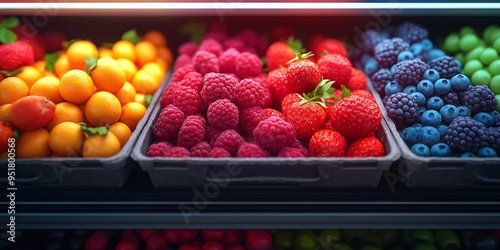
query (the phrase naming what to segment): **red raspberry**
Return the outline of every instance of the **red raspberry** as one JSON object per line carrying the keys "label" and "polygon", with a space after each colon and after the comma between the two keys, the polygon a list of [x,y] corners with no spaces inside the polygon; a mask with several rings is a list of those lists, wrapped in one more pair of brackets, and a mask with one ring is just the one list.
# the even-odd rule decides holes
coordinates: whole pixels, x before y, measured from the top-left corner
{"label": "red raspberry", "polygon": [[181,86],[185,86],[190,87],[198,91],[198,92],[201,91],[202,87],[203,87],[204,79],[203,75],[197,72],[191,72],[187,74],[186,74],[183,79],[180,83]]}
{"label": "red raspberry", "polygon": [[340,41],[332,38],[328,38],[323,40],[316,46],[315,53],[318,57],[322,55],[325,51],[329,54],[339,54],[343,56],[343,57],[347,57],[348,53],[346,48],[344,44]]}
{"label": "red raspberry", "polygon": [[267,118],[264,113],[263,109],[257,106],[256,107],[252,107],[247,109],[244,109],[240,111],[240,126],[242,130],[244,135],[248,138],[253,136],[253,131],[261,121],[266,119]]}
{"label": "red raspberry", "polygon": [[177,70],[188,65],[190,65],[192,64],[192,60],[191,57],[185,54],[182,54],[178,56],[175,62],[174,70]]}
{"label": "red raspberry", "polygon": [[191,115],[197,114],[199,112],[203,109],[203,104],[199,95],[198,91],[190,87],[180,86],[173,93],[172,100],[172,104],[181,110],[186,116]]}
{"label": "red raspberry", "polygon": [[221,53],[222,53],[223,49],[222,45],[216,40],[212,38],[205,38],[201,43],[198,49],[198,51],[206,51],[211,53],[218,57]]}
{"label": "red raspberry", "polygon": [[187,42],[179,46],[178,50],[178,54],[180,55],[184,54],[191,57],[195,54],[198,49],[198,45],[196,43],[192,42]]}
{"label": "red raspberry", "polygon": [[191,72],[196,72],[196,70],[193,65],[187,65],[175,71],[172,75],[171,81],[174,82],[178,82],[182,80],[185,76],[186,75]]}
{"label": "red raspberry", "polygon": [[162,93],[161,97],[160,98],[160,106],[163,108],[170,104],[172,104],[172,99],[174,91],[181,86],[180,83],[180,82],[175,81],[171,81]]}
{"label": "red raspberry", "polygon": [[347,147],[347,143],[345,138],[341,134],[336,131],[325,129],[317,131],[310,139],[309,144],[309,155],[312,157],[344,157]]}
{"label": "red raspberry", "polygon": [[212,30],[204,35],[203,40],[210,39],[212,39],[220,43],[227,39],[228,35],[225,29],[224,30],[220,29],[221,30],[215,29]]}
{"label": "red raspberry", "polygon": [[205,136],[205,141],[206,141],[212,146],[213,146],[215,141],[220,134],[220,131],[219,131],[214,128],[210,126],[208,126],[206,127]]}
{"label": "red raspberry", "polygon": [[268,80],[268,85],[274,100],[277,104],[281,104],[282,101],[284,97],[288,94],[292,92],[289,88],[289,86],[286,75],[287,75],[287,69],[285,68],[279,68],[269,72],[267,80]]}
{"label": "red raspberry", "polygon": [[236,79],[230,75],[226,74],[218,73],[209,73],[204,76],[204,84],[200,93],[203,102],[206,107],[211,103],[216,100],[221,99],[227,99],[231,101],[233,100],[233,88],[237,83]]}
{"label": "red raspberry", "polygon": [[352,65],[349,59],[339,54],[328,54],[318,59],[317,63],[318,67],[323,78],[328,79],[334,81],[334,87],[340,89],[341,85],[346,85],[349,81],[351,74]]}
{"label": "red raspberry", "polygon": [[369,136],[357,140],[351,143],[347,150],[346,157],[379,157],[383,156],[385,151],[383,145],[378,138],[373,136]]}
{"label": "red raspberry", "polygon": [[159,117],[156,120],[153,130],[155,137],[160,141],[170,141],[175,140],[180,129],[184,121],[185,116],[183,112],[175,106],[171,104],[161,110]]}
{"label": "red raspberry", "polygon": [[302,144],[298,139],[295,139],[289,147],[294,148],[295,148],[299,149],[302,153],[302,154],[307,156],[308,155],[308,151]]}
{"label": "red raspberry", "polygon": [[214,147],[209,153],[208,157],[213,158],[230,158],[231,156],[231,155],[228,151],[223,148],[218,147]]}
{"label": "red raspberry", "polygon": [[163,157],[180,158],[185,158],[190,156],[190,153],[186,148],[182,147],[174,147],[166,150],[163,156]]}
{"label": "red raspberry", "polygon": [[248,108],[256,106],[259,106],[260,100],[264,97],[263,95],[264,89],[261,84],[254,80],[246,78],[242,80],[234,86],[233,90],[235,95],[234,101],[237,106],[241,109]]}
{"label": "red raspberry", "polygon": [[270,108],[267,108],[263,109],[263,110],[265,117],[265,119],[270,118],[268,117],[274,116],[278,117],[284,120],[286,120],[285,116],[279,111],[275,109]]}
{"label": "red raspberry", "polygon": [[219,64],[219,60],[217,56],[207,51],[202,50],[198,50],[200,51],[196,52],[192,59],[196,71],[204,75],[210,72],[219,72],[220,69]]}
{"label": "red raspberry", "polygon": [[257,55],[248,52],[244,52],[239,55],[239,56],[236,61],[235,70],[236,75],[241,79],[246,78],[258,76],[261,71],[262,67],[262,63],[260,59]]}
{"label": "red raspberry", "polygon": [[249,79],[252,79],[256,81],[262,85],[263,89],[263,94],[262,92],[263,97],[261,98],[259,102],[259,106],[262,108],[268,108],[272,106],[273,104],[273,97],[270,90],[269,85],[267,81],[267,74],[263,73],[261,73],[260,76],[251,78]]}
{"label": "red raspberry", "polygon": [[234,130],[233,129],[229,129],[222,132],[217,138],[214,143],[214,148],[219,147],[224,149],[228,151],[232,156],[236,155],[239,148],[245,141],[243,137]]}
{"label": "red raspberry", "polygon": [[212,149],[209,143],[205,141],[203,141],[193,146],[190,150],[190,156],[193,157],[208,157],[209,153],[211,150]]}
{"label": "red raspberry", "polygon": [[207,116],[208,124],[212,127],[220,131],[223,131],[229,129],[235,129],[239,122],[239,111],[236,105],[227,99],[220,99],[211,103],[208,108],[207,112]]}
{"label": "red raspberry", "polygon": [[256,143],[269,152],[274,155],[278,153],[283,148],[292,144],[296,138],[296,133],[293,126],[280,118],[276,117],[271,117],[267,119],[260,122],[253,132],[253,137]]}
{"label": "red raspberry", "polygon": [[238,52],[242,51],[246,47],[245,43],[243,39],[239,37],[235,37],[227,39],[223,42],[223,46],[226,51],[232,48],[233,49],[234,49]]}
{"label": "red raspberry", "polygon": [[259,158],[268,157],[270,153],[267,153],[261,148],[257,145],[253,143],[244,142],[240,147],[237,153],[237,157],[240,158]]}
{"label": "red raspberry", "polygon": [[221,54],[219,58],[220,70],[221,73],[235,73],[236,63],[237,58],[239,57],[240,53],[239,51],[233,48],[229,48]]}
{"label": "red raspberry", "polygon": [[367,86],[367,81],[366,77],[363,72],[356,68],[352,68],[351,73],[350,79],[349,80],[345,86],[347,88],[351,91],[360,90],[365,90]]}
{"label": "red raspberry", "polygon": [[146,155],[149,157],[159,157],[163,156],[168,149],[173,147],[173,145],[167,142],[157,142],[159,143],[154,143],[149,146]]}
{"label": "red raspberry", "polygon": [[374,101],[372,102],[376,102],[376,101],[373,95],[369,91],[364,89],[359,89],[361,90],[356,90],[351,93],[352,95],[356,95],[361,96],[365,98]]}
{"label": "red raspberry", "polygon": [[253,29],[245,29],[241,31],[240,31],[238,35],[245,43],[247,47],[255,47],[255,46],[257,43],[259,38],[259,34]]}
{"label": "red raspberry", "polygon": [[205,134],[205,130],[206,122],[204,118],[200,115],[190,115],[192,116],[187,116],[179,131],[178,136],[178,145],[189,149],[195,145],[203,141]]}
{"label": "red raspberry", "polygon": [[284,147],[277,155],[277,157],[288,158],[300,158],[308,156],[306,155],[305,155],[301,149],[297,148],[288,147]]}

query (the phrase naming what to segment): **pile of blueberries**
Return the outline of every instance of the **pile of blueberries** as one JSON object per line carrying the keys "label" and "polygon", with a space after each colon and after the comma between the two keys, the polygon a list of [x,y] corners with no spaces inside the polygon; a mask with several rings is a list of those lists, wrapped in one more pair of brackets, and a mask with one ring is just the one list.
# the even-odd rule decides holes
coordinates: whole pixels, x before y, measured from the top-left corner
{"label": "pile of blueberries", "polygon": [[355,57],[358,65],[371,80],[373,86],[383,99],[387,114],[394,122],[402,138],[414,154],[421,156],[452,157],[497,157],[500,153],[500,117],[498,101],[494,94],[487,85],[472,85],[470,79],[461,72],[462,65],[452,57],[448,56],[441,50],[435,47],[428,38],[428,31],[420,25],[408,22],[395,27],[379,32],[371,30],[364,33],[357,47],[351,51],[351,56]]}

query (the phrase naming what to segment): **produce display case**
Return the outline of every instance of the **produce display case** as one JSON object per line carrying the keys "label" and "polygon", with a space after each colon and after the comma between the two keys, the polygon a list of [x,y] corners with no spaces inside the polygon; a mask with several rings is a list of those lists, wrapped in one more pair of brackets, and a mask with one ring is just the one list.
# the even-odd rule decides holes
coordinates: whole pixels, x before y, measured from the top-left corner
{"label": "produce display case", "polygon": [[[136,160],[129,159],[130,178],[118,178],[125,182],[113,186],[124,186],[118,189],[32,186],[18,182],[16,216],[16,226],[20,229],[116,229],[139,228],[189,228],[193,229],[212,228],[321,229],[327,228],[360,229],[388,228],[409,229],[422,228],[491,229],[500,227],[500,190],[498,185],[470,185],[469,181],[457,184],[454,179],[434,179],[432,183],[407,182],[412,179],[399,174],[401,159],[392,162],[390,171],[383,167],[378,185],[371,189],[375,180],[362,188],[313,186],[296,185],[296,183],[269,183],[216,186],[217,193],[206,195],[207,185],[216,183],[204,179],[195,187],[187,185],[157,189],[160,185],[145,172]],[[18,1],[0,3],[0,15],[15,15],[23,17],[40,30],[62,30],[70,37],[92,37],[97,42],[110,41],[132,27],[140,31],[155,28],[167,34],[169,46],[174,49],[190,38],[179,32],[179,27],[194,20],[201,22],[221,21],[227,24],[229,30],[234,33],[243,28],[253,28],[264,32],[271,26],[285,25],[296,28],[299,35],[306,37],[314,30],[329,36],[355,39],[357,34],[367,29],[410,21],[418,23],[429,29],[432,38],[442,37],[449,29],[469,25],[480,28],[498,22],[500,4],[486,1],[454,3],[450,1],[430,2],[413,2],[401,1],[397,3],[377,1],[353,2],[255,2],[152,2],[148,3],[124,2],[75,2],[67,3]],[[498,177],[497,163],[493,161],[488,168],[480,168],[485,179]],[[146,128],[138,137],[135,152],[142,150],[138,145],[148,138],[141,138],[149,132]],[[382,134],[390,135],[390,123],[384,124]],[[430,171],[421,174],[420,182],[435,174]],[[453,168],[460,175],[468,170]],[[1,200],[0,205],[8,207],[8,200]],[[151,118],[156,110],[149,108]],[[413,186],[425,186],[416,190]],[[442,162],[447,166],[453,162]],[[150,124],[152,120],[142,119]]]}

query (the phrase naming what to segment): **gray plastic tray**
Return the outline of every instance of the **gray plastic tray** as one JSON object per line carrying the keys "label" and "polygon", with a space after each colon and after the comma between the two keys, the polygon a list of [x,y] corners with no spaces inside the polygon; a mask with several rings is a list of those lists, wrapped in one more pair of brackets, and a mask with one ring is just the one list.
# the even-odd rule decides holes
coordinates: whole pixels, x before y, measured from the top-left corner
{"label": "gray plastic tray", "polygon": [[[117,154],[111,157],[103,158],[47,158],[15,159],[15,185],[52,186],[94,187],[102,187],[119,188],[124,184],[135,164],[130,157],[133,148],[142,130],[153,112],[153,105],[146,112],[127,142]],[[158,102],[169,78],[169,73],[153,96],[151,106]],[[0,171],[0,181],[6,183],[7,171]],[[7,160],[0,160],[0,166],[7,166]]]}
{"label": "gray plastic tray", "polygon": [[[395,124],[387,115],[385,108],[382,108],[383,115],[386,119],[388,127],[401,151],[401,157],[398,167],[392,171],[395,175],[390,178],[396,182],[402,182],[408,187],[444,187],[479,187],[483,186],[488,187],[496,187],[500,188],[500,158],[470,158],[448,157],[425,157],[419,156],[413,153],[400,136]],[[372,91],[379,106],[384,107],[382,99],[379,94]],[[370,82],[368,83],[369,89],[374,90]]]}
{"label": "gray plastic tray", "polygon": [[245,185],[291,185],[314,186],[359,187],[377,187],[383,172],[389,170],[391,166],[400,156],[399,150],[384,121],[381,128],[377,132],[377,136],[384,145],[387,154],[382,157],[354,158],[312,158],[294,159],[272,158],[227,158],[223,159],[199,158],[173,158],[155,157],[151,158],[145,155],[149,146],[154,142],[153,125],[161,110],[160,105],[156,104],[153,110],[153,114],[142,132],[132,153],[132,158],[137,161],[144,171],[148,172],[155,187],[183,187],[200,186],[210,183],[218,183],[221,187],[228,184]]}

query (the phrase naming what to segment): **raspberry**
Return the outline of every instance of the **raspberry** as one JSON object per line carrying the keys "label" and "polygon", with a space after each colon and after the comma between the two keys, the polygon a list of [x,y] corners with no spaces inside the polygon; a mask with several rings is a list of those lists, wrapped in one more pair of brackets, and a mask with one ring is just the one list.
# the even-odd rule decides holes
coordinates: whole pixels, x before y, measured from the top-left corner
{"label": "raspberry", "polygon": [[198,49],[198,45],[196,43],[192,42],[187,42],[179,46],[178,51],[179,55],[185,54],[186,55],[191,57],[195,54]]}
{"label": "raspberry", "polygon": [[242,158],[261,158],[269,156],[269,154],[263,151],[264,150],[257,145],[253,143],[244,142],[240,147],[237,153],[237,157]]}
{"label": "raspberry", "polygon": [[367,81],[366,77],[363,72],[356,68],[352,68],[351,73],[350,79],[349,80],[345,86],[350,90],[352,91],[359,90],[365,90],[367,86]]}
{"label": "raspberry", "polygon": [[234,130],[233,129],[229,129],[222,132],[217,138],[214,143],[214,148],[217,147],[223,148],[233,156],[235,156],[236,155],[238,151],[240,146],[245,142],[244,138]]}
{"label": "raspberry", "polygon": [[186,148],[182,147],[173,147],[168,149],[164,152],[163,158],[164,157],[179,158],[183,158],[191,156],[190,155],[190,153]]}
{"label": "raspberry", "polygon": [[194,89],[189,87],[181,86],[176,89],[173,93],[172,100],[172,104],[178,108],[187,116],[196,114],[203,109],[203,105],[198,91]]}
{"label": "raspberry", "polygon": [[162,109],[159,116],[156,120],[153,130],[155,137],[160,141],[168,141],[175,140],[180,129],[184,121],[185,116],[183,112],[175,106],[170,104],[166,107]]}
{"label": "raspberry", "polygon": [[285,116],[279,111],[275,109],[270,108],[267,108],[263,109],[264,114],[266,119],[272,116],[278,117],[284,120],[286,120]]}
{"label": "raspberry", "polygon": [[219,64],[219,60],[217,56],[207,51],[202,50],[198,50],[200,51],[196,52],[192,59],[196,71],[204,75],[211,72],[219,72],[220,69]]}
{"label": "raspberry", "polygon": [[419,25],[410,22],[406,22],[397,27],[396,31],[396,35],[397,37],[401,37],[402,39],[410,44],[412,44],[416,42],[418,42],[428,37],[428,30]]}
{"label": "raspberry", "polygon": [[470,109],[472,114],[473,115],[479,112],[491,112],[495,110],[498,104],[498,100],[495,98],[495,94],[490,90],[488,86],[482,85],[478,85],[476,86],[469,86],[466,90],[461,93],[461,100],[462,104]]}
{"label": "raspberry", "polygon": [[253,137],[256,143],[269,152],[274,155],[278,153],[283,148],[291,145],[295,141],[296,137],[296,133],[294,127],[280,118],[276,117],[271,117],[267,119],[260,122],[253,132]]}
{"label": "raspberry", "polygon": [[233,48],[229,48],[221,54],[219,58],[220,70],[221,73],[235,73],[236,69],[236,61],[240,54],[241,53],[237,50]]}
{"label": "raspberry", "polygon": [[250,137],[253,135],[253,131],[261,121],[266,119],[268,117],[266,117],[263,109],[257,106],[255,107],[248,108],[240,111],[240,126],[243,132],[246,137]]}
{"label": "raspberry", "polygon": [[208,142],[212,147],[214,143],[217,138],[220,134],[220,131],[210,126],[207,126],[206,129],[205,133],[205,137],[204,140]]}
{"label": "raspberry", "polygon": [[253,29],[245,29],[241,31],[240,31],[238,35],[245,43],[247,47],[255,47],[259,39],[259,34]]}
{"label": "raspberry", "polygon": [[187,116],[179,131],[178,138],[178,145],[189,149],[195,145],[203,141],[205,134],[205,130],[206,122],[204,118],[200,115],[190,115],[192,116]]}
{"label": "raspberry", "polygon": [[454,75],[462,73],[459,65],[455,59],[453,57],[445,55],[434,59],[429,62],[429,67],[432,69],[436,70],[439,74],[441,78],[444,78],[451,79]]}
{"label": "raspberry", "polygon": [[327,54],[319,59],[317,63],[320,72],[324,79],[328,79],[334,81],[334,87],[339,89],[342,84],[345,85],[349,82],[350,76],[351,78],[352,65],[348,58],[338,54]]}
{"label": "raspberry", "polygon": [[229,129],[235,129],[239,122],[239,113],[237,106],[227,99],[219,99],[210,104],[207,111],[207,116],[208,124],[215,129],[222,131]]}
{"label": "raspberry", "polygon": [[228,151],[223,148],[218,147],[214,147],[209,153],[208,157],[213,158],[227,158],[231,157],[231,155]]}
{"label": "raspberry", "polygon": [[205,51],[209,52],[218,57],[221,53],[222,53],[223,49],[222,45],[217,41],[215,39],[209,38],[205,38],[201,43],[198,49],[198,51]]}
{"label": "raspberry", "polygon": [[246,78],[258,76],[261,71],[262,67],[262,63],[260,59],[257,55],[251,53],[245,52],[243,52],[237,57],[235,67],[235,72],[237,76],[241,79]]}
{"label": "raspberry", "polygon": [[226,51],[230,49],[233,49],[237,51],[238,52],[240,52],[244,50],[246,46],[244,41],[242,38],[238,37],[232,37],[234,38],[225,39],[227,40],[223,41],[223,46]]}
{"label": "raspberry", "polygon": [[200,93],[202,99],[206,107],[207,106],[214,101],[218,99],[227,99],[231,101],[233,100],[233,88],[237,83],[236,79],[230,75],[226,74],[218,73],[209,73],[204,76],[204,84]]}
{"label": "raspberry", "polygon": [[177,70],[188,65],[190,65],[192,64],[192,60],[191,57],[185,54],[180,54],[182,55],[179,55],[175,62],[174,70]]}
{"label": "raspberry", "polygon": [[419,112],[419,108],[418,104],[414,101],[412,97],[406,93],[402,92],[399,92],[394,94],[390,95],[385,103],[385,108],[389,117],[396,123],[407,124],[411,124],[415,122],[420,116]]}
{"label": "raspberry", "polygon": [[162,93],[161,97],[160,98],[160,106],[163,108],[170,104],[172,104],[172,100],[174,91],[181,86],[180,83],[181,82],[173,81],[168,84],[168,85]]}
{"label": "raspberry", "polygon": [[384,89],[387,83],[392,81],[393,79],[394,81],[393,75],[390,70],[386,69],[380,69],[372,75],[371,78],[372,83],[376,91],[380,94],[384,94]]}
{"label": "raspberry", "polygon": [[197,72],[188,72],[190,73],[186,74],[180,83],[181,86],[191,87],[199,92],[203,86],[204,80],[204,79],[203,75]]}
{"label": "raspberry", "polygon": [[237,106],[241,109],[259,106],[260,99],[264,98],[264,89],[261,84],[254,80],[250,79],[243,79],[238,83],[234,86],[233,90],[235,95],[234,101]]}
{"label": "raspberry", "polygon": [[228,35],[227,34],[225,30],[219,29],[221,30],[215,30],[215,29],[210,32],[206,33],[203,37],[203,40],[212,39],[220,43],[221,43],[225,40],[226,40]]}
{"label": "raspberry", "polygon": [[272,106],[273,104],[273,97],[267,81],[267,74],[265,73],[261,73],[260,76],[256,77],[248,78],[254,80],[259,83],[262,87],[263,89],[262,93],[262,97],[259,101],[259,106],[262,108],[267,108]]}
{"label": "raspberry", "polygon": [[452,121],[449,126],[446,136],[446,143],[453,149],[459,149],[463,151],[473,152],[477,152],[478,149],[482,147],[487,146],[490,138],[486,133],[486,126],[480,122],[475,120],[470,117],[459,116]]}
{"label": "raspberry", "polygon": [[360,40],[356,40],[356,47],[360,49],[366,53],[372,53],[376,45],[383,40],[387,38],[380,33],[376,31],[372,30],[367,31],[361,35]]}
{"label": "raspberry", "polygon": [[307,156],[301,149],[297,148],[288,147],[284,147],[277,155],[277,157],[288,158],[302,158]]}
{"label": "raspberry", "polygon": [[192,147],[191,146],[190,152],[190,156],[193,157],[208,157],[211,150],[212,149],[209,143],[205,141],[203,141],[199,143]]}
{"label": "raspberry", "polygon": [[426,64],[421,60],[417,58],[412,60],[405,60],[397,63],[395,67],[394,78],[398,83],[404,86],[415,85],[421,80],[424,73],[426,69]]}
{"label": "raspberry", "polygon": [[377,61],[381,66],[385,68],[389,68],[397,62],[397,58],[399,53],[403,51],[409,50],[410,47],[409,44],[400,38],[393,38],[391,39],[386,39],[377,44],[374,49],[374,56]]}
{"label": "raspberry", "polygon": [[455,106],[459,106],[461,105],[460,100],[460,96],[456,91],[452,90],[443,96],[444,105],[445,104],[451,104]]}
{"label": "raspberry", "polygon": [[192,72],[196,72],[195,66],[190,64],[190,65],[185,66],[175,71],[172,75],[171,82],[180,82],[188,73]]}
{"label": "raspberry", "polygon": [[149,146],[146,155],[149,157],[154,157],[163,156],[168,149],[173,147],[172,144],[171,144],[167,142],[157,142],[159,143],[154,143]]}

